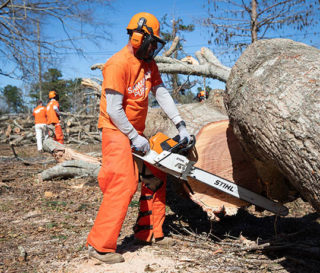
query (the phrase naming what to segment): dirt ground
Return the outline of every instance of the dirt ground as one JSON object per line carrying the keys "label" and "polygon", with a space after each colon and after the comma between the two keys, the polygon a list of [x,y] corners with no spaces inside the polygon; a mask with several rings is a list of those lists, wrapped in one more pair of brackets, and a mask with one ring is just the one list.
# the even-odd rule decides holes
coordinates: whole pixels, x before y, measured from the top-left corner
{"label": "dirt ground", "polygon": [[[291,211],[287,217],[278,217],[268,212],[255,211],[253,206],[239,211],[237,215],[223,218],[220,222],[210,222],[198,206],[188,200],[183,199],[173,190],[172,183],[168,183],[167,215],[164,227],[165,233],[173,237],[176,242],[175,246],[165,249],[154,246],[138,246],[133,243],[133,228],[138,212],[139,190],[135,195],[130,205],[118,242],[118,252],[122,253],[126,260],[123,264],[107,265],[88,259],[85,244],[86,238],[95,218],[102,196],[95,179],[90,179],[85,177],[61,180],[57,179],[40,183],[37,177],[38,173],[54,165],[50,155],[38,154],[35,146],[16,148],[17,155],[28,162],[19,161],[14,157],[9,145],[0,145],[0,272],[7,272],[164,272],[170,273],[177,272],[320,272],[320,217],[309,204],[299,198],[291,203],[286,204]],[[77,149],[83,152],[93,152],[101,150],[99,146],[84,146]],[[37,164],[37,162],[51,162],[47,164]]]}

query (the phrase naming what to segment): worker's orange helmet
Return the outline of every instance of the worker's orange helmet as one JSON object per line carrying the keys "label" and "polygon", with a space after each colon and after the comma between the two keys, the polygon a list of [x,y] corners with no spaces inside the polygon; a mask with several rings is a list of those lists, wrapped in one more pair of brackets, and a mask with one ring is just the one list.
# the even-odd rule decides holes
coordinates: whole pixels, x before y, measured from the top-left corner
{"label": "worker's orange helmet", "polygon": [[[130,39],[131,45],[136,49],[135,56],[139,59],[144,60],[148,62],[152,60],[160,51],[164,47],[165,43],[160,37],[160,24],[157,18],[153,15],[149,13],[145,12],[141,12],[134,15],[131,19],[127,27],[127,31],[131,38]],[[150,50],[150,45],[152,45],[152,50]]]}
{"label": "worker's orange helmet", "polygon": [[[159,38],[160,38],[160,24],[157,18],[153,15],[149,13],[145,12],[142,12],[135,14],[131,19],[127,27],[127,30],[137,30],[139,27],[139,22],[141,18],[145,18],[145,22],[143,25],[141,30],[149,34],[152,34]],[[151,27],[152,31],[150,29]]]}
{"label": "worker's orange helmet", "polygon": [[49,99],[55,98],[56,96],[56,92],[54,91],[50,91],[49,94]]}

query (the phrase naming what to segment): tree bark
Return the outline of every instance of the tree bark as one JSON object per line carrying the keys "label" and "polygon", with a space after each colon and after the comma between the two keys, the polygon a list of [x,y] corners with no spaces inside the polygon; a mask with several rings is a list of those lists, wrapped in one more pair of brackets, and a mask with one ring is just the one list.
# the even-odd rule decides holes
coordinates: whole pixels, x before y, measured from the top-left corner
{"label": "tree bark", "polygon": [[88,176],[96,178],[99,172],[101,165],[97,163],[91,163],[84,160],[70,160],[61,163],[40,173],[38,176],[40,181],[48,180],[60,177],[66,178],[70,178],[82,176]]}
{"label": "tree bark", "polygon": [[[320,212],[320,88],[320,50],[288,39],[274,39],[270,40],[261,40],[248,47],[233,67],[227,83],[227,96],[225,100],[230,121],[235,133],[247,154],[252,157],[260,177],[269,185],[269,193],[275,197],[279,198],[288,196],[292,185],[303,197],[309,201],[316,210]],[[287,193],[282,196],[275,196],[278,192]]]}
{"label": "tree bark", "polygon": [[80,153],[61,144],[49,138],[44,141],[43,146],[44,151],[52,154],[52,155],[59,164],[40,173],[38,177],[40,181],[48,180],[59,177],[68,178],[79,176],[88,176],[96,178],[100,169],[101,165],[101,158],[98,158],[84,154]]}

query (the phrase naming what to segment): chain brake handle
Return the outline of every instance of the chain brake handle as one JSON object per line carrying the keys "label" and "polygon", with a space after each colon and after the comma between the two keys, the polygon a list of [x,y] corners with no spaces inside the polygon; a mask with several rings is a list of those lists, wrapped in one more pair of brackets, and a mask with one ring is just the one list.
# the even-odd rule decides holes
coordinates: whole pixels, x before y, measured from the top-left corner
{"label": "chain brake handle", "polygon": [[179,154],[183,154],[187,152],[195,146],[196,140],[195,136],[194,135],[190,135],[191,139],[189,143],[188,143],[186,138],[185,138],[181,140],[180,141],[180,137],[181,136],[177,135],[173,138],[173,140],[178,142],[178,143],[169,149],[169,152],[177,153]]}

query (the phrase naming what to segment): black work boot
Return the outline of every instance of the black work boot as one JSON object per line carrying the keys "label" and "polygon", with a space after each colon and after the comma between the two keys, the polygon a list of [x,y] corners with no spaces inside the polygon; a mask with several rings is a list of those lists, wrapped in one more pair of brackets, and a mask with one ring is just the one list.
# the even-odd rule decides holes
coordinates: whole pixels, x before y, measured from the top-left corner
{"label": "black work boot", "polygon": [[89,258],[94,258],[98,260],[107,264],[111,264],[124,262],[125,261],[122,255],[118,253],[112,252],[99,252],[92,247],[90,246],[88,246],[88,252]]}

